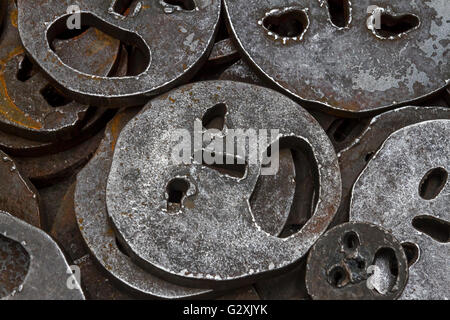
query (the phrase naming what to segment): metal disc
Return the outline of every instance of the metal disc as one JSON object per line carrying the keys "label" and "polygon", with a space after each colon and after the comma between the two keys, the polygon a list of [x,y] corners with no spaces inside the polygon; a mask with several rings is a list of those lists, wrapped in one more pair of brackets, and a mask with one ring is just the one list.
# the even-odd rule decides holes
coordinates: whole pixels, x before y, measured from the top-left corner
{"label": "metal disc", "polygon": [[171,299],[191,298],[211,294],[211,290],[199,289],[183,287],[163,280],[144,270],[132,262],[128,256],[121,250],[109,221],[106,206],[105,192],[108,174],[119,133],[123,127],[136,112],[132,109],[128,109],[118,114],[109,124],[106,130],[105,137],[94,157],[82,171],[78,174],[74,200],[75,211],[78,225],[84,240],[93,255],[108,274],[122,285],[140,294],[153,297]]}
{"label": "metal disc", "polygon": [[354,185],[350,208],[350,221],[365,221],[379,225],[392,232],[411,254],[410,258],[409,281],[401,298],[405,299],[450,299],[448,264],[450,253],[449,237],[450,231],[450,184],[447,179],[450,168],[450,120],[433,120],[411,125],[395,132],[384,142],[380,150],[375,154]]}
{"label": "metal disc", "polygon": [[[127,252],[141,265],[167,278],[200,286],[227,287],[238,281],[241,285],[282,269],[299,260],[326,229],[334,214],[340,200],[340,177],[335,153],[330,141],[316,120],[297,104],[284,96],[269,89],[237,82],[211,81],[187,85],[153,100],[122,131],[118,140],[106,192],[107,207],[118,237]],[[198,163],[186,165],[171,162],[170,157],[179,139],[179,129],[191,136],[194,132],[195,119],[206,119],[216,111],[226,109],[222,134],[226,135],[233,129],[279,129],[279,134],[260,145],[260,152],[276,141],[284,142],[292,148],[307,149],[316,167],[319,189],[317,205],[311,217],[299,232],[285,239],[274,237],[263,231],[255,221],[248,203],[261,171],[261,161],[254,164],[248,162],[243,177],[234,177]],[[189,188],[179,211],[172,211],[168,188],[174,179],[181,179]]]}
{"label": "metal disc", "polygon": [[[44,75],[25,55],[17,27],[17,10],[14,0],[8,0],[8,13],[0,43],[0,125],[4,131],[23,137],[43,141],[53,141],[67,136],[81,126],[87,111],[88,106],[74,102],[61,93],[56,87],[49,83]],[[90,28],[76,38],[67,40],[56,39],[53,44],[56,55],[71,66],[84,71],[91,70],[101,76],[107,76],[115,65],[119,52],[120,42],[94,29]]]}
{"label": "metal disc", "polygon": [[312,248],[307,259],[306,276],[306,286],[311,297],[316,300],[387,300],[399,298],[408,280],[408,262],[400,242],[393,237],[389,232],[375,225],[364,223],[351,222],[337,226],[326,233]]}
{"label": "metal disc", "polygon": [[224,5],[230,29],[247,59],[258,71],[284,91],[304,101],[314,103],[319,107],[325,107],[329,112],[352,114],[377,111],[428,96],[449,84],[450,72],[448,42],[450,35],[450,6],[444,0],[417,1],[378,1],[375,6],[372,0],[348,1],[313,0],[300,2],[280,0],[259,1],[237,0],[225,0]]}
{"label": "metal disc", "polygon": [[20,34],[25,48],[31,56],[48,75],[58,83],[77,101],[98,106],[121,107],[145,103],[150,96],[160,93],[184,81],[195,74],[202,62],[206,61],[214,43],[214,38],[219,21],[221,6],[221,0],[195,0],[196,8],[185,8],[181,5],[172,5],[163,1],[141,0],[131,8],[123,7],[123,1],[85,0],[76,1],[80,11],[81,24],[95,27],[117,37],[120,40],[137,48],[140,53],[142,66],[138,75],[112,78],[91,75],[68,67],[50,48],[49,41],[58,31],[66,29],[66,23],[73,15],[66,13],[73,2],[68,0],[45,0],[38,6],[26,0],[18,0],[19,13],[18,17]]}

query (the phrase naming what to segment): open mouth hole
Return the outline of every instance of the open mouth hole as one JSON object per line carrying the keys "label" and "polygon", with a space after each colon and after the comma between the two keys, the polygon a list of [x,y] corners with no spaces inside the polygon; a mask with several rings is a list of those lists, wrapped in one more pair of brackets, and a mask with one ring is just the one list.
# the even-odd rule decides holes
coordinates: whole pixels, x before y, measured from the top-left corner
{"label": "open mouth hole", "polygon": [[417,245],[413,243],[407,242],[401,244],[405,252],[405,254],[407,258],[408,263],[408,267],[410,267],[418,260],[419,256],[419,249]]}
{"label": "open mouth hole", "polygon": [[[286,238],[299,232],[310,219],[316,207],[319,191],[319,185],[317,168],[317,164],[310,146],[306,142],[299,138],[293,137],[282,137],[279,141],[279,149],[277,154],[270,146],[265,154],[272,159],[270,166],[274,160],[278,162],[278,171],[273,175],[260,175],[250,198],[250,204],[255,220],[259,227],[271,235]],[[273,191],[275,187],[277,191]]]}
{"label": "open mouth hole", "polygon": [[137,0],[117,0],[114,5],[113,7],[113,11],[118,14],[124,16],[129,16],[129,15],[136,6],[139,1]]}
{"label": "open mouth hole", "polygon": [[221,103],[222,104],[218,104],[211,108],[206,111],[202,119],[202,122],[203,128],[208,129],[216,129],[220,131],[224,130],[225,121],[225,117],[227,113],[227,108],[225,104]]}
{"label": "open mouth hole", "polygon": [[441,243],[448,243],[450,234],[450,223],[432,216],[425,215],[419,216],[414,218],[412,222],[413,227],[417,230],[429,236],[435,240]]}
{"label": "open mouth hole", "polygon": [[376,271],[375,269],[376,274],[374,276],[376,280],[372,283],[378,293],[384,295],[391,291],[394,287],[397,281],[398,275],[398,261],[395,252],[392,248],[381,248],[376,252],[374,260],[372,265],[377,266]]}
{"label": "open mouth hole", "polygon": [[[91,29],[104,34],[104,35],[109,37],[111,41],[118,40],[123,42],[130,49],[131,55],[129,53],[130,61],[135,61],[133,65],[130,67],[132,75],[138,75],[142,73],[146,70],[150,63],[151,58],[149,49],[141,38],[134,33],[120,29],[106,23],[90,13],[80,13],[80,19],[82,23],[80,30],[69,30],[67,27],[67,22],[68,16],[63,17],[52,24],[47,33],[47,39],[53,51],[57,54],[54,46],[55,40],[62,38],[68,38],[65,40],[69,40],[80,35],[80,31],[83,35],[86,31]],[[64,63],[70,65],[69,61],[64,61],[63,57],[60,56]],[[86,72],[91,74],[93,72]]]}

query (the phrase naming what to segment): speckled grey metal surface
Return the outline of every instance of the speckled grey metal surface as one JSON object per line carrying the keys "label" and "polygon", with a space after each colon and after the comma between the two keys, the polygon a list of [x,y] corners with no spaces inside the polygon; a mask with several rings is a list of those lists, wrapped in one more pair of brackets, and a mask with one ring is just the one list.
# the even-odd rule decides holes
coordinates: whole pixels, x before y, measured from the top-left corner
{"label": "speckled grey metal surface", "polygon": [[[449,299],[449,260],[448,177],[450,93],[449,72],[450,7],[445,0],[401,1],[291,0],[169,0],[55,1],[2,0],[0,6],[0,211],[0,241],[0,297],[18,299],[235,299]],[[241,128],[244,140],[225,141],[227,137],[238,135]]]}
{"label": "speckled grey metal surface", "polygon": [[[242,284],[267,275],[299,260],[326,229],[334,214],[340,200],[341,184],[336,155],[326,134],[313,117],[291,100],[271,90],[242,83],[214,81],[187,85],[151,101],[123,130],[118,140],[108,181],[106,196],[108,211],[119,239],[132,257],[143,266],[163,277],[205,286],[225,287],[238,279]],[[178,165],[171,162],[171,154],[176,144],[172,140],[176,135],[176,129],[186,129],[189,134],[194,134],[194,120],[202,119],[207,110],[218,104],[224,104],[227,109],[223,134],[227,135],[227,129],[279,129],[279,136],[270,138],[270,143],[288,136],[310,151],[317,165],[320,188],[317,204],[312,216],[300,232],[285,239],[270,236],[256,224],[248,205],[248,201],[260,173],[261,162],[254,164],[248,163],[245,177],[238,179],[226,176],[202,165]],[[169,182],[178,177],[188,181],[190,187],[186,194],[190,204],[183,203],[181,212],[174,214],[167,211],[166,189]]]}
{"label": "speckled grey metal surface", "polygon": [[311,298],[318,300],[334,300],[338,299],[355,300],[389,300],[394,299],[401,295],[408,281],[408,262],[401,243],[393,237],[390,232],[372,224],[357,222],[351,222],[337,226],[326,233],[312,248],[308,256],[306,274],[306,285]]}
{"label": "speckled grey metal surface", "polygon": [[[329,1],[313,0],[300,2],[285,0],[250,1],[245,0],[225,0],[224,4],[230,29],[245,57],[259,72],[287,93],[302,100],[317,103],[317,107],[342,114],[372,112],[409,102],[434,93],[448,84],[450,76],[448,41],[450,34],[450,8],[446,0],[412,1],[377,1],[375,7],[373,1],[342,1],[341,11],[334,9],[341,21],[337,22],[330,18]],[[373,27],[373,10],[379,7],[382,31],[386,29],[385,35],[375,34],[378,30]]]}
{"label": "speckled grey metal surface", "polygon": [[21,39],[27,51],[43,70],[69,94],[78,100],[86,103],[111,107],[120,107],[145,103],[150,96],[167,91],[172,87],[189,79],[206,59],[212,47],[220,16],[221,0],[198,0],[194,9],[183,9],[179,6],[170,5],[163,1],[144,0],[135,4],[128,15],[124,12],[127,8],[121,8],[122,1],[86,0],[77,1],[77,4],[81,10],[81,18],[87,20],[89,25],[108,32],[123,41],[138,48],[142,56],[142,72],[135,76],[111,78],[84,73],[69,67],[58,57],[50,47],[48,38],[53,39],[58,31],[65,28],[68,8],[72,5],[72,1],[49,0],[41,2],[39,6],[27,0],[18,0],[18,22]]}
{"label": "speckled grey metal surface", "polygon": [[[0,234],[7,238],[19,243],[26,251],[29,257],[29,267],[23,283],[14,291],[9,293],[4,299],[11,300],[54,300],[58,299],[77,300],[84,299],[84,295],[81,289],[74,287],[72,290],[67,284],[71,271],[62,252],[53,240],[45,233],[41,230],[29,225],[5,212],[0,211]],[[75,285],[77,280],[73,279]]]}
{"label": "speckled grey metal surface", "polygon": [[409,126],[394,133],[386,140],[359,177],[353,188],[350,210],[350,221],[366,221],[380,225],[392,233],[401,243],[410,243],[418,247],[411,265],[408,283],[401,298],[406,299],[450,299],[448,266],[450,250],[449,240],[450,198],[448,175],[450,168],[450,120],[431,120]]}

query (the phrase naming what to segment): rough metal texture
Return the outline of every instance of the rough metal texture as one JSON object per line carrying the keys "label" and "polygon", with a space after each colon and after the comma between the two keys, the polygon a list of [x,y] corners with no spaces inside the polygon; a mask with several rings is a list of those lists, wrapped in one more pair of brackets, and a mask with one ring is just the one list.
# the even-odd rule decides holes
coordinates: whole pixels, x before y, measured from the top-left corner
{"label": "rough metal texture", "polygon": [[36,157],[16,157],[14,158],[20,171],[34,183],[40,187],[53,183],[58,180],[74,173],[76,169],[87,163],[87,162],[95,152],[103,136],[103,132],[99,132],[94,136],[78,145],[65,151],[53,154]]}
{"label": "rough metal texture", "polygon": [[8,156],[0,151],[0,210],[9,212],[16,217],[36,227],[41,227],[41,211],[38,192],[34,186],[20,173],[17,164]]}
{"label": "rough metal texture", "polygon": [[272,277],[268,279],[260,281],[255,284],[255,287],[261,299],[266,300],[309,300],[310,298],[307,292],[305,280],[306,264],[306,258],[302,258],[300,262],[296,264],[292,270],[286,270],[278,276]]}
{"label": "rough metal texture", "polygon": [[0,234],[0,298],[8,296],[17,291],[22,283],[23,283],[29,268],[30,258],[28,254],[21,244],[5,237]]}
{"label": "rough metal texture", "polygon": [[24,281],[16,291],[3,298],[9,300],[54,300],[58,299],[71,300],[85,299],[83,293],[80,289],[69,289],[67,283],[70,273],[70,269],[65,259],[63,254],[54,241],[46,234],[42,231],[12,216],[8,213],[0,211],[0,232],[3,236],[21,244],[28,254],[30,258],[30,263],[28,271]]}
{"label": "rough metal texture", "polygon": [[0,132],[0,149],[12,156],[25,157],[30,157],[43,156],[65,151],[73,147],[89,138],[103,128],[107,121],[111,119],[114,114],[112,110],[92,108],[92,115],[89,114],[85,117],[85,124],[80,128],[71,134],[70,138],[52,142],[45,142],[28,139],[20,137],[1,131]]}
{"label": "rough metal texture", "polygon": [[208,65],[217,65],[224,64],[230,62],[239,57],[239,54],[231,38],[226,38],[215,43],[208,59]]}
{"label": "rough metal texture", "polygon": [[[341,188],[337,159],[330,141],[314,118],[294,102],[272,90],[237,82],[213,81],[187,85],[153,100],[120,133],[108,182],[106,195],[108,211],[115,227],[117,236],[129,254],[139,263],[164,277],[201,286],[227,287],[236,281],[242,285],[288,266],[301,258],[327,228],[339,204]],[[236,179],[201,165],[174,165],[170,159],[175,142],[171,140],[175,129],[186,129],[192,134],[195,119],[201,119],[212,106],[223,103],[226,107],[225,127],[239,129],[280,129],[278,138],[289,137],[310,151],[317,166],[320,189],[316,208],[311,218],[299,232],[285,239],[277,238],[266,233],[255,222],[248,202],[260,174],[260,164],[247,164],[247,172],[244,178]],[[192,187],[187,192],[188,198],[179,214],[168,214],[166,188],[169,181],[177,177],[186,177]]]}
{"label": "rough metal texture", "polygon": [[[283,0],[251,1],[245,0],[225,0],[224,5],[230,29],[240,48],[253,66],[267,78],[272,80],[282,90],[304,101],[319,103],[317,107],[325,106],[328,110],[337,113],[350,113],[373,112],[399,104],[408,102],[431,94],[447,85],[450,78],[448,40],[450,36],[450,7],[447,0],[409,1],[395,1],[382,0],[375,3],[378,7],[387,9],[383,12],[394,20],[405,14],[416,15],[420,21],[420,26],[387,40],[373,34],[366,21],[371,18],[367,8],[374,4],[372,0],[352,1],[342,1],[349,6],[347,24],[339,27],[332,23],[326,0],[313,0],[302,2]],[[303,25],[304,35],[281,37],[268,29],[278,25],[279,29],[287,29],[288,36],[292,21],[278,22],[266,22],[267,14],[271,20],[283,20],[286,16],[282,14],[291,12],[299,17],[296,23]]]}
{"label": "rough metal texture", "polygon": [[[43,141],[51,141],[59,139],[73,131],[80,126],[88,108],[88,106],[73,102],[62,95],[50,84],[44,76],[25,56],[17,28],[17,9],[13,0],[8,0],[8,14],[0,43],[0,124],[2,129],[25,138],[37,139]],[[70,62],[71,67],[75,67],[85,72],[90,71],[102,76],[108,75],[116,63],[120,42],[94,29],[92,27],[76,38],[67,40],[58,40],[54,42],[55,53],[64,61]]]}
{"label": "rough metal texture", "polygon": [[450,108],[440,107],[405,107],[386,112],[372,119],[360,136],[355,139],[351,145],[338,153],[338,156],[341,169],[342,181],[342,196],[341,205],[332,224],[338,224],[348,221],[351,189],[360,174],[372,157],[386,139],[394,132],[409,125],[429,120],[440,119],[450,119]]}
{"label": "rough metal texture", "polygon": [[161,93],[192,76],[206,59],[212,47],[220,16],[221,2],[217,0],[196,0],[196,10],[184,10],[177,6],[168,5],[163,1],[142,0],[134,8],[133,12],[126,16],[114,11],[123,1],[86,0],[76,1],[82,11],[81,22],[98,28],[139,49],[145,63],[145,70],[140,75],[117,78],[108,78],[80,72],[69,67],[51,50],[48,40],[65,28],[65,23],[68,16],[66,12],[72,1],[51,0],[41,1],[39,7],[29,0],[18,0],[19,13],[18,18],[20,35],[27,51],[45,72],[68,92],[79,101],[99,106],[120,107],[139,104],[147,101],[149,96]]}
{"label": "rough metal texture", "polygon": [[136,114],[136,110],[130,109],[118,114],[109,124],[106,130],[105,137],[94,157],[78,175],[74,200],[74,205],[80,230],[84,240],[95,258],[106,271],[112,277],[120,284],[138,293],[152,297],[172,299],[191,298],[211,293],[211,290],[189,288],[170,283],[161,279],[142,269],[131,261],[129,257],[119,249],[115,235],[109,221],[106,209],[106,197],[105,192],[109,170],[119,134],[128,121]]}
{"label": "rough metal texture", "polygon": [[[243,60],[241,59],[223,71],[219,77],[219,80],[223,80],[236,81],[272,88],[274,85],[266,81],[256,74],[254,70],[250,68],[250,66]],[[334,137],[334,132],[332,126],[339,120],[345,121],[345,119],[339,119],[329,114],[322,112],[318,110],[308,110],[316,119],[320,124],[327,132],[336,150],[340,150],[346,142],[348,144],[348,140],[352,137],[346,137],[345,141],[337,141]]]}
{"label": "rough metal texture", "polygon": [[[408,280],[408,261],[401,245],[389,232],[377,226],[366,223],[357,223],[353,222],[340,225],[327,232],[312,248],[307,259],[306,278],[306,286],[311,297],[316,300],[333,300],[340,299],[363,300],[381,300],[398,298],[402,292]],[[375,265],[379,267],[371,280],[375,289],[369,289],[368,281],[372,273],[368,268]],[[390,249],[391,255],[386,254]]]}
{"label": "rough metal texture", "polygon": [[80,268],[81,276],[81,286],[87,298],[97,300],[128,300],[133,298],[133,296],[121,290],[106,276],[107,274],[103,268],[90,253],[84,241],[77,223],[74,208],[74,200],[75,182],[68,190],[61,203],[59,211],[50,234],[56,240],[70,260]]}
{"label": "rough metal texture", "polygon": [[[448,173],[450,169],[450,120],[433,120],[412,125],[404,128],[392,134],[384,143],[380,150],[375,154],[354,185],[350,208],[350,221],[366,221],[380,225],[389,230],[402,242],[408,242],[417,245],[419,249],[417,261],[410,267],[410,274],[408,283],[402,296],[403,299],[450,299],[449,275],[448,271],[450,250],[448,239],[449,235],[450,203],[450,183],[444,179],[440,182],[441,190],[436,189],[435,198],[428,200],[423,199],[419,191],[424,187],[437,187],[436,183],[432,181],[428,184],[424,184],[426,175],[431,169],[440,168]],[[428,216],[434,224],[429,226],[427,231],[413,227],[414,218]],[[438,239],[431,238],[437,233]]]}

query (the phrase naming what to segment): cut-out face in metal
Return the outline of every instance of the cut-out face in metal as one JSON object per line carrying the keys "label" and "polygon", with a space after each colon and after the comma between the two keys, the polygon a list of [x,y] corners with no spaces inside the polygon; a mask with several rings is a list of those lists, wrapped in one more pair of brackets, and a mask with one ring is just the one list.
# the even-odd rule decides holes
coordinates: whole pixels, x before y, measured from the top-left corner
{"label": "cut-out face in metal", "polygon": [[338,226],[330,230],[322,237],[317,242],[312,248],[308,256],[306,275],[306,284],[308,292],[313,299],[322,300],[350,299],[355,300],[382,300],[395,299],[400,296],[408,280],[408,262],[401,243],[387,231],[375,225],[367,223],[350,222]]}
{"label": "cut-out face in metal", "polygon": [[432,120],[408,126],[392,134],[384,143],[380,150],[375,154],[354,185],[350,208],[350,221],[362,221],[374,223],[390,230],[404,246],[410,260],[409,281],[401,298],[408,299],[446,299],[450,297],[448,266],[450,250],[449,244],[450,226],[450,185],[447,174],[450,170],[450,120]]}
{"label": "cut-out face in metal", "polygon": [[[44,73],[26,56],[19,34],[17,16],[18,10],[13,0],[4,0],[7,11],[0,41],[0,125],[1,129],[21,137],[47,142],[64,138],[70,135],[82,125],[89,106],[80,104],[67,97],[55,85],[50,84]],[[113,69],[118,58],[120,42],[93,28],[82,30],[77,37],[67,38],[58,38],[51,42],[55,55],[70,66],[85,71],[89,70],[100,76],[108,76]]]}
{"label": "cut-out face in metal", "polygon": [[[143,266],[169,279],[174,278],[201,286],[222,288],[232,286],[234,281],[249,282],[298,261],[325,230],[333,217],[340,200],[340,178],[335,152],[326,134],[314,118],[290,99],[269,89],[236,82],[214,81],[199,83],[182,87],[154,100],[123,129],[117,143],[106,190],[107,208],[119,239],[130,256]],[[218,166],[210,165],[205,147],[195,142],[191,149],[196,120],[200,121],[201,127],[215,129],[214,140],[223,137],[228,144],[233,132],[253,130],[259,134],[258,152],[263,153],[279,140],[281,149],[285,143],[292,149],[306,149],[312,158],[318,183],[317,203],[310,218],[300,231],[284,239],[268,234],[258,224],[248,202],[263,171],[261,156],[253,163],[249,151],[256,146],[248,142],[246,152],[242,157],[244,165]],[[173,162],[173,154],[179,154],[179,144],[189,148],[183,150],[183,164]],[[199,150],[203,150],[203,162],[195,160]],[[227,147],[219,157],[231,156]],[[187,134],[180,140],[179,130]],[[267,136],[261,140],[263,130],[267,130]]]}
{"label": "cut-out face in metal", "polygon": [[450,76],[448,39],[450,35],[450,8],[447,2],[442,0],[418,1],[377,1],[375,6],[372,1],[328,0],[290,1],[281,0],[259,1],[237,0],[224,0],[225,8],[229,25],[241,49],[251,64],[281,89],[302,100],[336,113],[357,113],[374,112],[432,94],[447,85]]}
{"label": "cut-out face in metal", "polygon": [[[119,107],[142,104],[151,96],[160,93],[192,76],[207,56],[212,46],[219,20],[221,5],[220,0],[170,1],[143,0],[139,1],[115,0],[87,0],[77,1],[77,8],[72,7],[73,1],[48,0],[41,2],[38,7],[33,2],[18,0],[19,13],[18,20],[21,37],[26,50],[45,72],[65,89],[73,97],[80,101],[100,106]],[[136,68],[132,75],[112,78],[97,76],[79,71],[69,67],[54,53],[49,44],[57,34],[67,29],[67,25],[75,25],[78,18],[81,26],[91,26],[113,36],[135,48],[136,56]]]}

